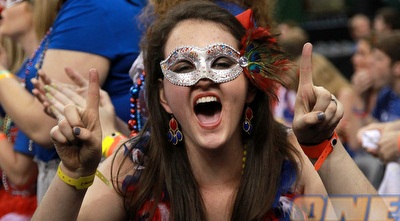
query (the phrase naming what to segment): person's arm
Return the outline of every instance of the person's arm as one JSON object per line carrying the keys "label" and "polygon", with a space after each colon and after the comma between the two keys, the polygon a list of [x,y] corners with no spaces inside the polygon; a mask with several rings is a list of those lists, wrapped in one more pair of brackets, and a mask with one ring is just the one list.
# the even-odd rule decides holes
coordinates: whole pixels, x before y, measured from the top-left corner
{"label": "person's arm", "polygon": [[33,177],[37,175],[37,164],[33,161],[33,157],[17,152],[13,149],[14,145],[7,139],[5,134],[1,133],[0,136],[0,166],[1,170],[5,172],[12,183],[18,186],[22,186],[26,184],[31,181]]}
{"label": "person's arm", "polygon": [[391,124],[387,124],[386,123],[385,128],[382,132],[381,130],[381,135],[380,139],[378,143],[378,148],[375,153],[382,161],[386,163],[393,162],[400,162],[400,147],[399,143],[400,139],[400,130],[398,129],[390,129],[392,128],[397,126],[397,125],[400,121],[396,121],[398,122],[394,122]]}
{"label": "person's arm", "polygon": [[358,150],[361,148],[361,144],[357,138],[357,131],[361,128],[369,124],[377,121],[372,115],[372,110],[375,105],[376,95],[377,97],[377,91],[373,89],[373,80],[370,73],[366,69],[361,71],[357,72],[352,76],[353,98],[350,103],[343,103],[344,107],[346,104],[348,110],[349,120],[347,129],[349,149],[350,148],[353,150]]}
{"label": "person's arm", "polygon": [[[88,190],[85,196],[79,213],[78,220],[86,221],[87,220],[102,220],[106,221],[110,220],[121,221],[128,220],[124,206],[122,197],[115,192],[114,188],[109,186],[101,180],[97,176],[92,186]],[[104,176],[108,181],[112,181],[110,172],[111,170],[111,163],[114,159],[114,156],[108,158],[102,162],[98,169]],[[116,153],[116,162],[121,162],[123,157],[124,150],[122,149]],[[93,212],[93,208],[101,208],[94,215]],[[124,179],[120,178],[122,180]]]}
{"label": "person's arm", "polygon": [[[52,143],[49,135],[48,134],[52,127],[56,125],[56,121],[43,112],[43,107],[39,101],[33,95],[23,88],[17,80],[12,78],[0,79],[0,102],[5,110],[24,133],[25,133],[34,141],[42,146],[52,148]],[[110,61],[104,57],[98,55],[74,51],[48,49],[44,58],[42,69],[52,78],[60,82],[73,83],[65,73],[64,71],[64,67],[70,67],[80,73],[86,73],[92,68],[96,68],[99,73],[101,84],[105,81],[109,69]],[[87,78],[86,74],[82,75]]]}
{"label": "person's arm", "polygon": [[[88,96],[85,109],[79,109],[73,105],[66,106],[64,115],[66,117],[59,121],[58,125],[53,128],[51,132],[51,136],[55,144],[56,149],[62,161],[61,165],[61,170],[65,175],[74,179],[81,177],[90,177],[94,175],[101,159],[101,127],[99,119],[99,85],[97,71],[91,70],[89,76]],[[94,184],[88,188],[79,189],[65,182],[57,175],[50,186],[34,215],[32,219],[41,221],[52,220],[66,221],[77,220],[123,220],[124,216],[122,200],[117,193],[99,180],[95,179]],[[103,163],[100,169],[110,181],[109,164],[111,158]]]}
{"label": "person's arm", "polygon": [[[63,116],[63,110],[66,105],[70,104],[74,104],[82,108],[84,107],[87,92],[88,80],[84,78],[77,72],[70,68],[66,68],[65,71],[67,75],[74,83],[74,85],[58,82],[49,78],[43,71],[39,71],[40,81],[36,79],[31,80],[36,88],[32,91],[44,107],[45,112],[56,119],[58,119]],[[116,116],[115,109],[107,92],[101,89],[100,92],[100,111],[99,109],[103,136],[109,135],[115,132],[119,132],[128,137],[130,133],[127,122],[125,122]]]}
{"label": "person's arm", "polygon": [[[311,62],[312,50],[312,44],[306,43],[303,50],[300,73],[299,87],[296,100],[295,111],[295,117],[293,123],[293,130],[297,138],[298,142],[304,146],[316,145],[330,139],[333,135],[336,127],[343,115],[343,107],[330,92],[322,88],[314,86],[312,80],[312,66]],[[323,182],[326,189],[329,194],[376,194],[376,191],[356,165],[343,147],[339,140],[333,150],[326,158],[318,172]]]}

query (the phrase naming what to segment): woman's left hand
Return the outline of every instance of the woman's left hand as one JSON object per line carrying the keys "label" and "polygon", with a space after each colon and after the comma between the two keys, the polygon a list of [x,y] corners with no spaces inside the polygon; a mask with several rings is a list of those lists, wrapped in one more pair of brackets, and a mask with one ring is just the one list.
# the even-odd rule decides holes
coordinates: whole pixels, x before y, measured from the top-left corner
{"label": "woman's left hand", "polygon": [[293,123],[293,130],[300,144],[318,144],[329,138],[333,135],[335,129],[344,113],[342,104],[336,99],[337,98],[324,88],[313,85],[312,76],[312,46],[310,43],[306,43],[303,48],[302,57],[300,68],[299,85],[296,97],[295,112]]}

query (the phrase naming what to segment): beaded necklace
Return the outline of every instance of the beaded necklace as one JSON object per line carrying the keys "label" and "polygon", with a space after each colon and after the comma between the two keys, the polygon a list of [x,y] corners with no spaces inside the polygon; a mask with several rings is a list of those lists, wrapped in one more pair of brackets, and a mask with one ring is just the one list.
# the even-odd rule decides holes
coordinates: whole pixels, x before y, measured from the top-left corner
{"label": "beaded necklace", "polygon": [[[33,55],[25,64],[24,69],[25,67],[25,75],[22,79],[22,75],[21,78],[21,82],[22,86],[26,88],[26,83],[27,81],[32,68],[34,59],[38,56],[40,56],[39,57],[34,67],[38,70],[39,69],[41,68],[43,61],[45,52],[46,52],[48,47],[49,41],[49,36],[52,30],[52,28],[50,28],[45,35],[38,46]],[[13,142],[16,134],[14,134],[15,130],[12,129],[12,120],[11,118],[7,113],[4,118],[3,125],[2,127],[3,131],[6,135],[9,141]],[[33,141],[29,139],[29,151],[33,151]],[[35,77],[37,78],[38,77],[37,72],[36,73]]]}
{"label": "beaded necklace", "polygon": [[144,124],[144,118],[143,120],[142,110],[146,107],[141,107],[140,103],[141,99],[140,92],[144,92],[145,73],[146,72],[142,71],[139,76],[136,80],[135,84],[131,87],[130,92],[131,92],[130,107],[131,107],[130,114],[131,119],[128,121],[128,125],[131,132],[130,136],[133,137],[137,135],[142,128]]}
{"label": "beaded necklace", "polygon": [[[28,78],[30,73],[33,66],[33,62],[35,58],[39,57],[37,60],[37,61],[34,66],[35,69],[37,70],[41,68],[43,61],[46,50],[47,52],[49,41],[49,37],[52,31],[52,28],[50,28],[46,33],[39,45],[35,51],[32,57],[31,56],[25,66],[25,77],[22,81],[23,86],[26,87],[26,82]],[[36,78],[38,78],[37,71],[35,77]]]}

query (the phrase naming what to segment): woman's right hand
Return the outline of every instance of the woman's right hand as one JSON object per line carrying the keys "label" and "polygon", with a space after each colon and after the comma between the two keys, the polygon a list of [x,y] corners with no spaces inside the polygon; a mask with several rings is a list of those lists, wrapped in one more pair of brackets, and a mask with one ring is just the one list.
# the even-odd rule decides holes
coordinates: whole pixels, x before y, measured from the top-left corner
{"label": "woman's right hand", "polygon": [[66,169],[76,177],[86,176],[94,174],[101,159],[102,132],[99,117],[99,104],[100,96],[99,77],[97,71],[93,69],[89,71],[89,78],[88,91],[85,108],[81,109],[75,105],[67,105],[64,110],[64,117],[61,117],[58,121],[58,125],[52,128],[50,135],[65,169]]}

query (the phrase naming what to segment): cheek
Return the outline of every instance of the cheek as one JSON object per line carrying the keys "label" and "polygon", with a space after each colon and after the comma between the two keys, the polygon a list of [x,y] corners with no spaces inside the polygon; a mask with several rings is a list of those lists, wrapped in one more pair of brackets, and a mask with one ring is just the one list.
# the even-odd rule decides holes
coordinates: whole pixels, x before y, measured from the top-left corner
{"label": "cheek", "polygon": [[190,90],[190,87],[176,86],[167,81],[164,85],[165,91],[164,90],[166,101],[167,99],[168,104],[173,112],[174,112],[178,109],[179,109],[184,106],[182,105],[188,105],[185,103],[188,99]]}
{"label": "cheek", "polygon": [[228,94],[230,94],[230,98],[231,97],[235,99],[235,102],[238,102],[238,104],[244,104],[246,101],[246,96],[248,92],[248,84],[249,84],[246,77],[244,73],[242,73],[238,78],[233,81],[227,83],[226,87],[227,85]]}

